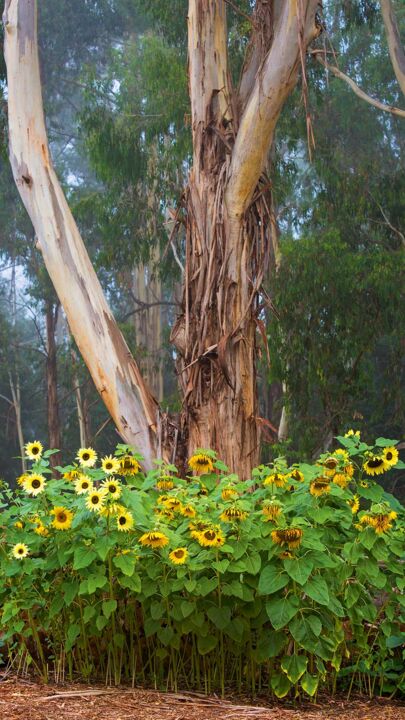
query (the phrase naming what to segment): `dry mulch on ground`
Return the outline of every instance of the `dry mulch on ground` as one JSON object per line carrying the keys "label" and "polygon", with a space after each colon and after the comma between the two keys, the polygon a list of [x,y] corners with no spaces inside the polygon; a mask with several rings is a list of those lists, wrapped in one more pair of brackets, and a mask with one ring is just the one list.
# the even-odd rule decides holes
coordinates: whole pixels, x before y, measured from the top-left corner
{"label": "dry mulch on ground", "polygon": [[257,705],[241,704],[240,699],[223,700],[218,697],[186,692],[178,694],[127,688],[110,688],[80,684],[66,684],[62,686],[42,685],[29,681],[7,678],[2,680],[0,675],[0,720],[246,720],[405,720],[405,705],[383,699],[367,701],[357,699],[348,703],[341,699],[331,699],[321,704],[306,704],[300,708],[289,708],[281,704],[266,707]]}

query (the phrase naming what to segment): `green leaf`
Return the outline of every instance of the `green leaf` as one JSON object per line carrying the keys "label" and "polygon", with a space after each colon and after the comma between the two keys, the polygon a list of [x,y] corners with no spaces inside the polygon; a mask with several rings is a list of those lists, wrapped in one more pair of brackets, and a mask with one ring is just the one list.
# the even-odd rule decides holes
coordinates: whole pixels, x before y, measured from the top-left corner
{"label": "green leaf", "polygon": [[292,619],[299,609],[299,601],[298,597],[294,595],[289,595],[291,596],[276,599],[272,599],[266,603],[266,612],[274,628],[278,630],[285,626]]}
{"label": "green leaf", "polygon": [[345,593],[345,598],[346,605],[349,609],[356,603],[361,593],[361,586],[356,583],[351,583],[346,586]]}
{"label": "green leaf", "polygon": [[102,609],[104,616],[108,619],[111,615],[116,610],[117,606],[117,601],[114,599],[111,599],[103,601],[102,605]]}
{"label": "green leaf", "polygon": [[323,605],[329,605],[329,594],[327,585],[324,579],[319,576],[316,576],[308,581],[304,586],[303,590],[310,598]]}
{"label": "green leaf", "polygon": [[290,656],[286,656],[282,659],[281,666],[282,669],[286,674],[288,678],[291,682],[295,684],[300,678],[304,673],[307,667],[308,659],[305,655],[298,655],[294,653],[294,654]]}
{"label": "green leaf", "polygon": [[216,627],[221,630],[225,629],[229,623],[231,619],[231,611],[229,607],[224,607],[220,608],[215,606],[211,606],[207,611],[207,615]]}
{"label": "green leaf", "polygon": [[130,555],[126,554],[125,555],[121,554],[114,557],[113,560],[113,564],[119,569],[127,576],[132,576],[134,572],[136,563],[136,559],[134,555]]}
{"label": "green leaf", "polygon": [[64,596],[60,594],[60,595],[55,596],[49,608],[48,612],[49,618],[52,618],[60,612],[63,606],[65,601]]}
{"label": "green leaf", "polygon": [[75,581],[67,582],[62,584],[62,588],[64,592],[64,601],[67,606],[69,606],[77,595],[79,590],[79,582]]}
{"label": "green leaf", "polygon": [[76,624],[71,624],[68,629],[67,634],[67,641],[65,646],[67,651],[70,651],[74,645],[77,638],[79,637],[80,633],[80,626]]}
{"label": "green leaf", "polygon": [[207,595],[217,588],[218,584],[218,581],[216,577],[212,578],[203,577],[199,579],[196,587],[195,594],[205,597]]}
{"label": "green leaf", "polygon": [[185,600],[183,600],[180,605],[181,613],[183,618],[187,618],[188,617],[193,613],[195,608],[195,604],[189,601]]}
{"label": "green leaf", "polygon": [[199,635],[197,641],[197,645],[198,651],[201,655],[205,655],[211,651],[216,647],[217,643],[217,637],[212,635],[203,636]]}
{"label": "green leaf", "polygon": [[96,554],[92,548],[85,546],[81,546],[74,551],[74,556],[73,569],[76,570],[82,569],[88,567],[93,561],[96,557]]}
{"label": "green leaf", "polygon": [[253,652],[255,658],[257,662],[261,663],[271,658],[278,656],[286,644],[288,637],[284,632],[276,631],[275,630],[261,629],[260,636],[258,640],[257,647]]}
{"label": "green leaf", "polygon": [[166,646],[169,645],[174,635],[174,631],[172,627],[168,626],[163,628],[158,632],[158,637],[162,643],[162,644]]}
{"label": "green leaf", "polygon": [[97,553],[99,557],[104,563],[110,550],[115,544],[113,539],[105,536],[97,538],[94,542],[93,547]]}
{"label": "green leaf", "polygon": [[311,697],[313,697],[317,690],[319,681],[319,677],[311,675],[306,672],[301,679],[301,686],[306,693]]}
{"label": "green leaf", "polygon": [[84,623],[86,623],[93,618],[96,612],[95,608],[91,605],[84,607],[83,615],[83,619]]}
{"label": "green leaf", "polygon": [[292,559],[284,560],[284,567],[286,571],[290,577],[301,585],[305,584],[313,569],[314,565],[312,561],[309,558],[303,557],[301,558],[296,558]]}
{"label": "green leaf", "polygon": [[271,680],[271,686],[273,691],[277,698],[281,699],[287,695],[291,687],[291,684],[286,675],[282,673],[273,673]]}
{"label": "green leaf", "polygon": [[120,585],[124,588],[126,588],[137,594],[141,592],[141,579],[138,573],[134,573],[133,575],[129,576],[124,576],[126,575],[120,576],[118,580]]}
{"label": "green leaf", "polygon": [[90,574],[87,580],[88,593],[93,594],[96,590],[104,587],[107,583],[107,579],[105,575],[99,574]]}
{"label": "green leaf", "polygon": [[377,438],[375,442],[375,446],[382,447],[388,447],[395,446],[397,445],[399,441],[397,440],[388,439],[380,437],[378,438]]}
{"label": "green leaf", "polygon": [[106,626],[108,623],[108,619],[103,616],[104,615],[98,615],[96,619],[96,625],[97,629],[101,632]]}
{"label": "green leaf", "polygon": [[259,579],[258,588],[258,592],[263,595],[270,595],[285,587],[289,583],[289,578],[282,568],[278,568],[274,565],[268,565],[263,568]]}

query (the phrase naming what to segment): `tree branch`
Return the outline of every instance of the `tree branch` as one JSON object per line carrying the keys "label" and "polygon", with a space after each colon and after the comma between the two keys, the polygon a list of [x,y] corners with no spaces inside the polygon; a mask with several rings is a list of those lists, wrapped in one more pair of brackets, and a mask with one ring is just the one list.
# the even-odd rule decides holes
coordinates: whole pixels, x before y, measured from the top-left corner
{"label": "tree branch", "polygon": [[[266,162],[268,152],[272,142],[279,115],[286,100],[296,83],[300,61],[300,43],[306,47],[316,35],[318,31],[315,25],[315,19],[317,0],[301,0],[303,9],[299,12],[298,3],[291,1],[283,3],[278,23],[274,28],[274,38],[265,60],[257,73],[253,89],[248,99],[241,120],[233,151],[225,200],[230,219],[238,220],[245,212]],[[299,14],[304,22],[303,32],[300,32]]]}
{"label": "tree branch", "polygon": [[386,32],[387,41],[392,64],[397,79],[403,93],[405,96],[405,53],[401,43],[400,34],[393,7],[391,0],[380,0],[381,10]]}
{"label": "tree branch", "polygon": [[400,109],[390,105],[387,105],[373,98],[363,91],[351,78],[336,67],[327,63],[323,56],[325,51],[321,50],[315,50],[310,53],[316,58],[316,60],[337,77],[345,81],[357,96],[366,102],[382,111],[390,113],[400,117],[405,117],[405,110]]}

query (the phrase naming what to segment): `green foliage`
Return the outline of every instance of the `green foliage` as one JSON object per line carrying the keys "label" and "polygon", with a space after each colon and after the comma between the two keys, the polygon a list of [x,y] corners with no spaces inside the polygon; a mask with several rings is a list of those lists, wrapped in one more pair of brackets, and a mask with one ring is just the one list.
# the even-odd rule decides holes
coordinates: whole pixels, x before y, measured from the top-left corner
{"label": "green foliage", "polygon": [[[354,432],[338,439],[344,448],[319,457],[315,465],[304,464],[288,467],[284,457],[255,469],[251,481],[241,482],[208,450],[215,467],[208,475],[179,477],[174,467],[157,461],[155,470],[145,475],[128,445],[118,445],[115,455],[96,465],[96,455],[90,447],[78,451],[79,463],[58,468],[62,477],[54,478],[49,466],[50,450],[42,454],[37,443],[27,446],[27,455],[37,457],[15,493],[3,486],[0,520],[1,627],[4,657],[17,664],[28,663],[47,680],[49,671],[95,678],[104,676],[116,683],[129,678],[177,689],[181,684],[210,691],[234,685],[238,690],[266,688],[277,697],[317,694],[318,688],[365,689],[369,695],[403,690],[401,648],[404,611],[400,593],[405,584],[402,560],[404,532],[403,510],[399,503],[373,482],[373,475],[401,466],[394,441],[380,438],[370,447]],[[92,496],[101,502],[94,511]]]}

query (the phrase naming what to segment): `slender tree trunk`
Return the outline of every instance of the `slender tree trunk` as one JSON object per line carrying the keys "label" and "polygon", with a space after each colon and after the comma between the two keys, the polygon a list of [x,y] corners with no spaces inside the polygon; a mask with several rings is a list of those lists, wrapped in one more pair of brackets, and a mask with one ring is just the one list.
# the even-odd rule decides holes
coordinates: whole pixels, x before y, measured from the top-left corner
{"label": "slender tree trunk", "polygon": [[16,376],[16,383],[13,379],[11,373],[9,373],[9,381],[15,416],[19,447],[21,455],[21,460],[22,472],[25,473],[27,469],[27,463],[25,455],[25,448],[24,450],[25,443],[23,433],[21,417],[21,397],[19,375]]}
{"label": "slender tree trunk", "polygon": [[71,350],[72,368],[73,372],[72,377],[73,386],[75,394],[78,421],[79,425],[80,443],[80,447],[87,447],[89,436],[87,432],[87,425],[85,415],[86,415],[77,369],[78,359],[73,347]]}
{"label": "slender tree trunk", "polygon": [[[55,335],[58,315],[60,304],[47,301],[45,305],[47,354],[46,361],[47,408],[48,438],[50,449],[60,449],[61,445],[59,410],[57,388],[57,349]],[[58,465],[60,461],[59,453],[50,456],[50,463],[52,467]]]}

